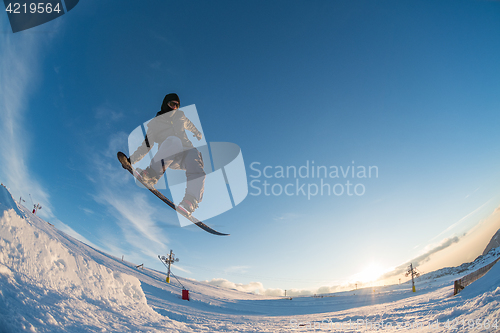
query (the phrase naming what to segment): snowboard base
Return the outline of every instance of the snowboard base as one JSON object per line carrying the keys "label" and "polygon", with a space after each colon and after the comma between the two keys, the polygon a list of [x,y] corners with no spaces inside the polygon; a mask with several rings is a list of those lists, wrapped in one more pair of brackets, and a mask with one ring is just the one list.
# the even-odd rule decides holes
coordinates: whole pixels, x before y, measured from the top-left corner
{"label": "snowboard base", "polygon": [[130,163],[127,156],[122,152],[118,152],[117,157],[121,164],[123,168],[127,170],[142,184],[150,191],[156,196],[170,207],[183,216],[202,229],[212,234],[221,236],[225,236],[230,235],[223,233],[219,232],[211,228],[191,215],[185,214],[181,209],[177,209],[177,206],[169,199],[156,189],[144,183],[140,175]]}

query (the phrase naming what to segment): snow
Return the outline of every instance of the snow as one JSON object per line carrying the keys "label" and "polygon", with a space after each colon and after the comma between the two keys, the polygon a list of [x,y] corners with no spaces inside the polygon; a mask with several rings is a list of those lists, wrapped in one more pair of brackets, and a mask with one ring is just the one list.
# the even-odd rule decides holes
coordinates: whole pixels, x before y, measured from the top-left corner
{"label": "snow", "polygon": [[124,262],[84,244],[61,232],[14,201],[6,188],[0,186],[0,332],[265,332],[314,331],[343,332],[376,331],[455,332],[471,331],[474,320],[474,331],[500,331],[491,325],[500,319],[500,265],[496,265],[482,278],[474,282],[457,295],[453,296],[453,281],[492,261],[500,256],[500,250],[493,251],[471,263],[453,268],[447,268],[421,276],[416,281],[417,293],[412,293],[409,283],[322,295],[318,297],[267,297],[215,286],[205,283],[179,277],[180,282],[190,291],[191,301],[181,300],[181,288],[174,278],[170,284],[165,283],[166,273],[148,269],[136,269],[136,263]]}

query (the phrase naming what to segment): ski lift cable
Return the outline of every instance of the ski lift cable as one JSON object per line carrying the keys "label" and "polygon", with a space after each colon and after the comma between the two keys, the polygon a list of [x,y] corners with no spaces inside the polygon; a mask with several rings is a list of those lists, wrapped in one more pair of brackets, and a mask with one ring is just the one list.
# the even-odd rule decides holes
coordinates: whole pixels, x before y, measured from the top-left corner
{"label": "ski lift cable", "polygon": [[[170,269],[170,274],[174,276],[174,277],[179,283],[182,287],[184,289],[186,289],[178,279],[172,272]],[[166,268],[168,269],[168,267],[165,263],[163,259],[158,256],[159,259]]]}
{"label": "ski lift cable", "polygon": [[186,290],[186,289],[178,279],[175,275],[175,274],[172,273],[172,271],[170,271],[170,274],[177,280],[184,290]]}

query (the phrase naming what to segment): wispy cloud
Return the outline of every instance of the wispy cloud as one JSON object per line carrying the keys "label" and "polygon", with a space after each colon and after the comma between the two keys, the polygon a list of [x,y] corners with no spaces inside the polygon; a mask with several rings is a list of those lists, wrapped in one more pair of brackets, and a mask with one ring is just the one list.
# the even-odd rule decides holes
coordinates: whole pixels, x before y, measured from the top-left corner
{"label": "wispy cloud", "polygon": [[107,103],[97,107],[95,110],[95,117],[99,122],[100,123],[104,123],[104,125],[109,126],[110,123],[113,123],[123,118],[124,117],[124,113],[122,111],[118,110],[110,105],[111,104]]}
{"label": "wispy cloud", "polygon": [[1,41],[0,72],[0,106],[1,110],[0,117],[0,154],[2,161],[1,173],[5,183],[12,188],[10,190],[14,197],[27,196],[31,193],[46,206],[44,213],[50,214],[50,208],[48,204],[49,195],[31,175],[28,169],[27,157],[31,146],[31,137],[24,127],[27,122],[26,113],[28,106],[27,101],[39,74],[38,57],[40,43],[33,34],[24,34],[15,38],[8,34],[4,34]]}
{"label": "wispy cloud", "polygon": [[93,210],[83,207],[84,208],[80,208],[88,215],[92,215],[95,214]]}
{"label": "wispy cloud", "polygon": [[84,237],[80,234],[67,225],[62,222],[58,220],[54,221],[51,222],[55,223],[58,227],[58,229],[70,236],[96,249],[101,249],[98,245],[94,244],[89,240]]}
{"label": "wispy cloud", "polygon": [[131,243],[136,244],[140,243],[140,240],[145,238],[146,242],[153,242],[161,246],[166,242],[163,236],[160,238],[155,227],[156,223],[154,218],[156,211],[154,207],[150,203],[145,193],[133,193],[130,195],[118,195],[108,190],[103,190],[99,195],[100,201],[105,203],[115,209],[115,215],[120,222],[119,225],[124,233],[127,240]]}
{"label": "wispy cloud", "polygon": [[[134,185],[132,176],[125,172],[116,159],[117,151],[124,150],[128,136],[123,131],[111,135],[108,139],[108,144],[97,149],[90,150],[89,160],[92,164],[92,171],[87,174],[88,179],[94,183],[95,189],[94,199],[99,203],[107,207],[108,211],[116,223],[121,234],[119,240],[106,234],[96,235],[100,243],[104,244],[115,252],[128,253],[135,253],[135,257],[156,257],[158,253],[166,252],[169,241],[168,236],[165,232],[159,232],[158,225],[164,223],[159,219],[164,219],[167,208],[161,207],[152,203],[153,199],[149,192]],[[172,211],[171,217],[176,218]]]}
{"label": "wispy cloud", "polygon": [[476,189],[472,192],[465,196],[465,199],[469,197],[480,189],[481,188],[478,188]]}
{"label": "wispy cloud", "polygon": [[450,231],[454,229],[463,222],[465,221],[480,211],[487,205],[491,202],[491,199],[486,202],[474,210],[463,217],[459,220],[448,227],[443,231],[432,239],[431,238],[431,242],[436,239]]}
{"label": "wispy cloud", "polygon": [[236,273],[239,274],[243,274],[247,273],[250,268],[250,266],[230,266],[232,267],[225,268],[224,271],[225,274],[232,274]]}
{"label": "wispy cloud", "polygon": [[426,251],[422,254],[398,266],[393,270],[381,276],[380,280],[388,279],[405,273],[407,270],[411,262],[415,268],[430,260],[431,256],[445,249],[454,244],[459,242],[461,238],[454,236],[456,237],[447,238],[443,240],[437,245],[431,245],[426,247]]}
{"label": "wispy cloud", "polygon": [[276,221],[286,221],[295,220],[301,217],[299,216],[301,215],[294,213],[285,213],[281,215],[273,218]]}
{"label": "wispy cloud", "polygon": [[36,203],[40,203],[43,209],[39,211],[39,215],[46,220],[50,221],[60,229],[80,240],[87,240],[61,221],[55,216],[50,200],[50,196],[48,192],[33,175],[34,173],[28,167],[33,138],[25,128],[25,124],[29,123],[29,114],[27,114],[29,97],[35,86],[40,80],[39,60],[42,56],[39,48],[43,42],[41,34],[26,34],[19,34],[14,37],[10,34],[4,34],[0,44],[0,158],[2,165],[0,169],[0,176],[2,180],[9,188],[14,198],[24,197],[26,206],[31,206],[31,197]]}
{"label": "wispy cloud", "polygon": [[188,274],[192,274],[192,272],[190,270],[186,269],[181,266],[180,267],[177,263],[175,266],[172,266],[174,269],[179,270],[183,272]]}

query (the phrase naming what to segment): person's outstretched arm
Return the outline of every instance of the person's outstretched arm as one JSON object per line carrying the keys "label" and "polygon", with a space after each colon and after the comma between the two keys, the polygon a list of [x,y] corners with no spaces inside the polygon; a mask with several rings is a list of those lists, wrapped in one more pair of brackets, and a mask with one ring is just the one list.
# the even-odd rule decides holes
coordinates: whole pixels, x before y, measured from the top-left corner
{"label": "person's outstretched arm", "polygon": [[133,164],[139,161],[152,149],[152,145],[150,145],[147,134],[145,138],[145,139],[141,145],[137,149],[129,158],[129,159],[132,165]]}
{"label": "person's outstretched arm", "polygon": [[203,135],[202,134],[190,120],[186,117],[185,120],[185,128],[189,131],[193,133],[194,135],[198,140],[198,141],[202,139]]}

